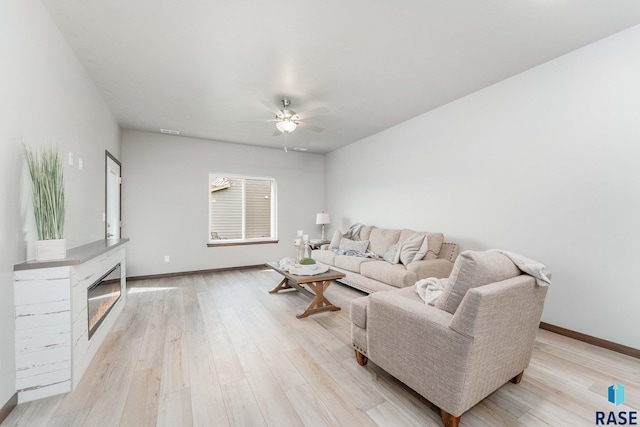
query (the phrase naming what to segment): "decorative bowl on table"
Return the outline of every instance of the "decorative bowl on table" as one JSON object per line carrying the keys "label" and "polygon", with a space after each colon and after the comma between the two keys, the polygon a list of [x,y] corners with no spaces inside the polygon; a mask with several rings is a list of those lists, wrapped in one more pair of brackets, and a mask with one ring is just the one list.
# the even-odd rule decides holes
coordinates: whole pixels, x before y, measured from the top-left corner
{"label": "decorative bowl on table", "polygon": [[303,258],[299,261],[299,265],[306,268],[311,270],[315,270],[317,267],[316,262],[314,259],[310,258]]}

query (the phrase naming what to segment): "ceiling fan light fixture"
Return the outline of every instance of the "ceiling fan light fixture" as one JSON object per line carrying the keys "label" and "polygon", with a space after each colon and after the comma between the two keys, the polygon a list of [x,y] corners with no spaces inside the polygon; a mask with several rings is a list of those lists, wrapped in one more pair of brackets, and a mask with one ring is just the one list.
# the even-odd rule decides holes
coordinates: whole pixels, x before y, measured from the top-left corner
{"label": "ceiling fan light fixture", "polygon": [[288,133],[292,132],[296,129],[297,125],[296,123],[288,119],[283,119],[283,120],[276,122],[276,127],[280,132],[284,133]]}

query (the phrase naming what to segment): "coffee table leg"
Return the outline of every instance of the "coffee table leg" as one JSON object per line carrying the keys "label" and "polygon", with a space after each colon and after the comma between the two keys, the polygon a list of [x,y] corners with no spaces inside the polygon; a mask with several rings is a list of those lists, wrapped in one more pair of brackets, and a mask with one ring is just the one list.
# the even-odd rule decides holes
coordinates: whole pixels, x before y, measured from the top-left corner
{"label": "coffee table leg", "polygon": [[277,293],[281,290],[286,289],[292,289],[292,287],[288,285],[288,280],[287,278],[283,278],[282,280],[276,287],[269,291],[269,293],[273,294]]}
{"label": "coffee table leg", "polygon": [[303,318],[315,313],[325,311],[337,311],[342,309],[332,303],[324,296],[324,292],[331,284],[334,280],[326,280],[326,281],[306,283],[315,295],[311,302],[303,313],[296,315],[297,318]]}

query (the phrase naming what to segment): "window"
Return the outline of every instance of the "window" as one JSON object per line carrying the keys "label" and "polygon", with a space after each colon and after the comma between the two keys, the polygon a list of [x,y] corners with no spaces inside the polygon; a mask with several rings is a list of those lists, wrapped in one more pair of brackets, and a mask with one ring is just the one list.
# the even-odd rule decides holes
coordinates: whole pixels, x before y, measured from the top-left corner
{"label": "window", "polygon": [[214,173],[209,175],[209,205],[210,209],[209,228],[209,239],[210,245],[236,244],[274,242],[276,238],[275,214],[276,210],[276,183],[274,179],[268,178],[246,177],[218,173]]}

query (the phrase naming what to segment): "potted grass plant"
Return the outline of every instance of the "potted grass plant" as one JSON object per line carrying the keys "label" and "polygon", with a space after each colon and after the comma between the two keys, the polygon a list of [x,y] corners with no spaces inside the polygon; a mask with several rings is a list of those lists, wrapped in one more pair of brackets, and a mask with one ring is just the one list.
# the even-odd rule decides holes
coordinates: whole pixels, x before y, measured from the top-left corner
{"label": "potted grass plant", "polygon": [[302,258],[299,262],[300,266],[302,266],[310,270],[314,270],[317,268],[316,261],[312,258],[307,258],[309,257],[305,258]]}
{"label": "potted grass plant", "polygon": [[65,216],[65,198],[63,168],[58,149],[51,146],[45,146],[38,150],[32,150],[25,147],[27,161],[32,184],[33,208],[38,238],[36,245],[36,260],[42,261],[66,258],[66,241],[63,237]]}

